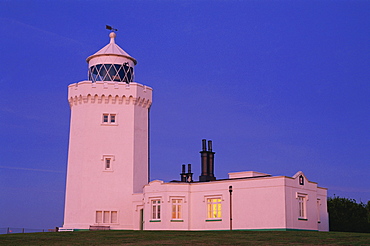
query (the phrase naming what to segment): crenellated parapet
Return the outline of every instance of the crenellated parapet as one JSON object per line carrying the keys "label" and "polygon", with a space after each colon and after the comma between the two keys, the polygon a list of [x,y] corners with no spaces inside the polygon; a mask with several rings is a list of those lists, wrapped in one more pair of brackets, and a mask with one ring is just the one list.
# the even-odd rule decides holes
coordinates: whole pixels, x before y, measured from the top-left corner
{"label": "crenellated parapet", "polygon": [[132,104],[140,107],[147,108],[151,107],[152,99],[152,88],[138,83],[133,82],[129,84],[124,83],[120,82],[102,81],[98,81],[94,83],[91,81],[84,81],[72,84],[68,86],[68,99],[70,107],[79,105],[80,104],[90,103],[103,104],[125,104],[127,105]]}

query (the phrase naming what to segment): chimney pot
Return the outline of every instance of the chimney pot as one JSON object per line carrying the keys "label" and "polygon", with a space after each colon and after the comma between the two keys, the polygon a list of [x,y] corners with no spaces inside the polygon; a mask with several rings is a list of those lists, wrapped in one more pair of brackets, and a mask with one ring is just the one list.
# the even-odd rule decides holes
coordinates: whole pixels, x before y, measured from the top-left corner
{"label": "chimney pot", "polygon": [[208,143],[208,151],[212,151],[212,140],[209,140]]}
{"label": "chimney pot", "polygon": [[206,146],[206,139],[202,139],[202,147],[203,151],[207,151]]}

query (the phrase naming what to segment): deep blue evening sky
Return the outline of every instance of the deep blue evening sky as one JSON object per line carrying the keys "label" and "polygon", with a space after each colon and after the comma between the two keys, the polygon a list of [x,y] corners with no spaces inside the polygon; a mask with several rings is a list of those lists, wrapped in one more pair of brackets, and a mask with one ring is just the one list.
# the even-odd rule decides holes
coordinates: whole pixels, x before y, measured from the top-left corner
{"label": "deep blue evening sky", "polygon": [[370,14],[370,1],[194,1],[0,1],[0,144],[0,227],[52,228],[63,224],[64,197],[69,127],[69,106],[67,100],[67,85],[87,79],[87,65],[85,59],[107,44],[109,39],[105,24],[118,28],[116,41],[125,51],[138,60],[135,72],[137,82],[151,86],[154,90],[151,112],[151,179],[178,180],[182,164],[191,163],[197,180],[200,170],[201,138],[212,139],[215,152],[215,174],[217,178],[227,178],[227,172],[252,170],[277,175],[291,176],[301,169],[310,180],[328,189],[328,194],[351,198],[365,202],[370,199],[370,95]]}

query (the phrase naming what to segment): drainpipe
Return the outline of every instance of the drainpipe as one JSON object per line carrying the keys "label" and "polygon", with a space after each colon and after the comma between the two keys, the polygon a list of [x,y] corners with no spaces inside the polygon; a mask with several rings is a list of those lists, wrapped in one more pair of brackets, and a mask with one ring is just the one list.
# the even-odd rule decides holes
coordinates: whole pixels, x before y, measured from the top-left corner
{"label": "drainpipe", "polygon": [[232,231],[232,194],[233,190],[232,188],[234,187],[230,186],[229,185],[230,200],[230,231]]}

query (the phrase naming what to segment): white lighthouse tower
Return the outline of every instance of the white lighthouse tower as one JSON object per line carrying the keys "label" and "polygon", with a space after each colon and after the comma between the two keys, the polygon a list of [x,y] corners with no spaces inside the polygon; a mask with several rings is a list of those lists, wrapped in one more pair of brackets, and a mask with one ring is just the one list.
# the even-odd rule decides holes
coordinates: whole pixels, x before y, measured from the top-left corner
{"label": "white lighthouse tower", "polygon": [[133,229],[138,226],[139,221],[133,211],[137,211],[141,203],[143,186],[148,183],[149,135],[149,111],[152,101],[152,88],[133,82],[134,74],[134,67],[138,62],[115,43],[116,33],[109,33],[110,43],[94,54],[87,58],[89,70],[88,80],[68,85],[68,99],[71,110],[70,131],[68,161],[64,224],[62,230],[75,229],[89,229],[94,228],[105,229]]}

